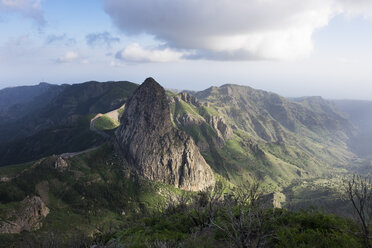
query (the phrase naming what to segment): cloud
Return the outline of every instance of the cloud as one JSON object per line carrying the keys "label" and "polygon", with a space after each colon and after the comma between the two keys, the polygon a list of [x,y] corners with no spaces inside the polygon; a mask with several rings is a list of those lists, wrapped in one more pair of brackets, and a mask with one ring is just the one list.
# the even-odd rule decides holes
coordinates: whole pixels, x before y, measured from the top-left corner
{"label": "cloud", "polygon": [[45,25],[46,23],[41,6],[42,0],[0,0],[0,11],[11,12],[19,13],[24,16],[28,18],[30,18],[34,20],[40,25]]}
{"label": "cloud", "polygon": [[52,34],[54,35],[48,35],[45,40],[46,45],[47,44],[51,44],[63,42],[64,45],[67,46],[72,46],[76,44],[76,40],[72,38],[69,38],[66,34],[60,35],[56,35]]}
{"label": "cloud", "polygon": [[67,52],[63,56],[56,59],[56,62],[59,63],[69,63],[76,62],[82,58],[75,52],[71,51]]}
{"label": "cloud", "polygon": [[140,63],[155,62],[169,62],[180,61],[184,55],[183,53],[172,50],[168,48],[161,49],[157,48],[145,48],[141,46],[137,43],[132,43],[124,49],[116,54],[116,58],[128,62]]}
{"label": "cloud", "polygon": [[105,10],[119,28],[128,35],[136,35],[145,34],[152,35],[157,40],[164,43],[170,49],[191,51],[187,58],[192,59],[235,60],[257,60],[261,59],[286,60],[298,59],[309,56],[313,49],[312,36],[314,31],[327,25],[330,20],[337,14],[356,15],[362,14],[366,16],[371,13],[372,7],[371,0],[264,0],[177,0],[104,0],[104,6]]}
{"label": "cloud", "polygon": [[361,15],[366,18],[372,18],[372,1],[368,0],[337,0],[335,5],[338,9],[339,12],[344,14],[350,17]]}
{"label": "cloud", "polygon": [[120,42],[120,38],[112,36],[109,32],[103,32],[101,33],[93,33],[86,35],[86,41],[89,46],[106,45],[107,48],[111,48],[112,44]]}

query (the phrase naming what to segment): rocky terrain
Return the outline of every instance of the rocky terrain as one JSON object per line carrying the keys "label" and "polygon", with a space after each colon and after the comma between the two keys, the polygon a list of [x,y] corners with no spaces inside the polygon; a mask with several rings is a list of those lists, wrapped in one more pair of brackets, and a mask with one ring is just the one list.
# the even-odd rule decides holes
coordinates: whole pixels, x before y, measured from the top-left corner
{"label": "rocky terrain", "polygon": [[[23,239],[25,231],[38,235],[67,232],[68,238],[79,232],[92,236],[108,231],[106,225],[129,225],[140,213],[146,215],[168,207],[173,214],[183,210],[173,204],[183,203],[188,196],[201,204],[214,199],[208,190],[216,186],[216,193],[223,188],[227,192],[234,191],[235,187],[258,182],[263,186],[271,207],[301,207],[309,204],[309,197],[320,207],[325,203],[333,207],[342,203],[338,198],[341,179],[330,184],[330,178],[337,179],[359,171],[370,174],[371,163],[368,159],[368,149],[361,150],[355,145],[356,137],[366,136],[369,119],[365,117],[371,109],[363,103],[331,102],[319,97],[307,97],[296,99],[287,99],[276,94],[237,85],[225,85],[218,87],[211,87],[203,91],[177,93],[166,91],[153,78],[148,78],[140,86],[126,82],[111,82],[105,83],[91,82],[59,88],[43,106],[39,104],[45,92],[13,105],[19,108],[27,104],[31,112],[12,119],[11,123],[0,123],[0,187],[0,233],[7,233],[8,237],[0,235],[0,240]],[[193,224],[203,229],[203,221],[193,219]],[[167,231],[170,224],[177,221],[172,220],[163,226]],[[139,229],[149,224],[145,218]],[[132,236],[126,232],[117,236]],[[162,222],[162,218],[150,223]],[[176,232],[183,228],[177,225]],[[157,228],[141,232],[148,233]],[[18,236],[9,234],[22,232]]]}
{"label": "rocky terrain", "polygon": [[31,197],[27,197],[22,201],[20,203],[16,204],[17,206],[2,214],[0,222],[0,233],[19,233],[23,231],[34,231],[41,228],[43,219],[48,215],[50,211],[49,209],[40,197],[35,196]]}
{"label": "rocky terrain", "polygon": [[123,116],[121,119],[121,125],[115,133],[115,137],[119,151],[125,157],[129,164],[135,167],[138,173],[151,180],[156,180],[173,185],[182,189],[197,191],[205,189],[213,186],[215,181],[212,170],[200,153],[192,138],[183,132],[173,127],[170,117],[170,113],[168,101],[164,89],[153,79],[149,78],[137,89],[127,103]]}

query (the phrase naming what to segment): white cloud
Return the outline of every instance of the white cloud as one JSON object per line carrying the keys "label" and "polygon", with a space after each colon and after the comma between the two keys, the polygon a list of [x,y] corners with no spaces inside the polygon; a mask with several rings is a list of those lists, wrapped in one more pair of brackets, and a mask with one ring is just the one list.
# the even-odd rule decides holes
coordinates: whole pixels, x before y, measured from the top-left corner
{"label": "white cloud", "polygon": [[38,24],[43,25],[46,23],[41,6],[42,0],[0,0],[0,11],[11,12],[16,12],[21,14],[26,17],[34,19]]}
{"label": "white cloud", "polygon": [[56,62],[59,63],[70,63],[78,61],[81,58],[76,52],[70,51],[68,52],[64,55],[63,56],[56,59]]}
{"label": "white cloud", "polygon": [[366,18],[371,18],[372,16],[372,1],[370,0],[337,0],[335,5],[338,9],[338,11],[348,16],[354,17],[353,16],[361,15]]}
{"label": "white cloud", "polygon": [[132,43],[124,49],[116,54],[116,58],[123,60],[127,62],[133,62],[137,63],[142,62],[169,62],[178,61],[182,59],[183,53],[172,50],[168,48],[162,49],[147,49],[141,46],[137,43]]}
{"label": "white cloud", "polygon": [[250,0],[124,0],[120,1],[114,0],[105,0],[105,10],[111,17],[116,25],[125,33],[131,35],[148,34],[154,36],[158,40],[165,43],[169,49],[180,49],[192,51],[188,58],[197,59],[201,58],[219,60],[283,59],[296,59],[308,56],[313,51],[312,36],[314,31],[327,25],[336,14],[357,15],[361,14],[367,16],[372,12],[372,0]]}

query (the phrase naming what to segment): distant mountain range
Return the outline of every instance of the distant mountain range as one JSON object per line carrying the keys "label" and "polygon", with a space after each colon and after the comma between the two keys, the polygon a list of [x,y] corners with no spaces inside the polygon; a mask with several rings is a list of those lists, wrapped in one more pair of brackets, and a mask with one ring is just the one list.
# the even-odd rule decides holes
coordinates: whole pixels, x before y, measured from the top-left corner
{"label": "distant mountain range", "polygon": [[351,138],[350,147],[354,152],[363,157],[367,157],[372,158],[372,101],[352,100],[337,100],[333,101],[338,108],[345,113],[347,117],[353,124],[357,129],[356,135]]}

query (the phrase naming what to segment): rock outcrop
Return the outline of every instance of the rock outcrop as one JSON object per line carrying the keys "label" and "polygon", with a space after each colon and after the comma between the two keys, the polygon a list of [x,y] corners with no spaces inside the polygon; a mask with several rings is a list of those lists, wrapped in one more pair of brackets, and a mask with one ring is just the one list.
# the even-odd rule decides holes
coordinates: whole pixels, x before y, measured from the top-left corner
{"label": "rock outcrop", "polygon": [[118,150],[125,158],[130,165],[134,166],[138,173],[148,179],[154,180],[173,185],[179,188],[187,190],[198,191],[214,185],[215,181],[213,172],[200,153],[192,138],[185,133],[173,127],[170,117],[169,105],[165,91],[154,79],[148,77],[142,85],[138,87],[126,105],[127,106],[121,119],[121,125],[115,133],[115,142]]}
{"label": "rock outcrop", "polygon": [[184,92],[182,93],[181,93],[174,97],[176,101],[177,100],[182,100],[187,103],[195,106],[198,107],[202,106],[202,105],[197,98],[185,92]]}
{"label": "rock outcrop", "polygon": [[224,141],[226,141],[233,138],[234,136],[232,128],[231,128],[221,116],[211,116],[207,118],[206,119],[209,124],[216,132],[219,138],[220,138]]}
{"label": "rock outcrop", "polygon": [[0,233],[19,233],[23,231],[31,231],[39,229],[42,225],[42,221],[49,213],[49,208],[45,204],[40,197],[35,196],[33,197],[26,197],[23,201],[19,202],[17,207],[13,208],[2,216],[0,223]]}
{"label": "rock outcrop", "polygon": [[[207,114],[203,116],[186,112],[176,116],[172,116],[175,122],[180,124],[182,127],[195,126],[209,125],[215,132],[217,136],[215,142],[218,147],[222,148],[227,140],[234,138],[233,129],[225,120],[222,116],[215,116]],[[184,92],[177,95],[170,99],[170,102],[176,104],[182,102],[184,102],[196,108],[202,107],[203,105],[196,97]],[[208,149],[208,145],[203,142],[198,141],[197,145],[202,151],[206,151]]]}
{"label": "rock outcrop", "polygon": [[68,164],[65,159],[60,156],[57,156],[56,160],[54,164],[54,168],[59,170],[62,171],[66,169],[67,169],[68,165]]}

